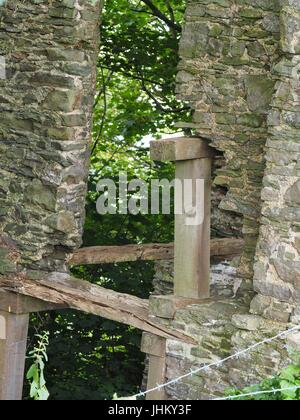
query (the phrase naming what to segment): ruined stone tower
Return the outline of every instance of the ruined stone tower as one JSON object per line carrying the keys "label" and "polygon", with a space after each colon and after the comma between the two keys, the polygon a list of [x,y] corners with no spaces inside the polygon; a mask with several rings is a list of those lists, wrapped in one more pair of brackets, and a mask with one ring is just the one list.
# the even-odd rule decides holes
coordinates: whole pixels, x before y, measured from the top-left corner
{"label": "ruined stone tower", "polygon": [[[177,82],[178,98],[189,103],[193,111],[193,121],[179,126],[191,128],[196,135],[209,141],[212,147],[224,155],[225,166],[217,172],[213,182],[229,191],[220,206],[223,211],[239,214],[243,219],[244,251],[237,270],[230,266],[213,270],[214,278],[229,278],[228,289],[214,285],[212,300],[177,311],[175,320],[164,321],[192,336],[199,342],[198,346],[167,341],[167,364],[166,379],[172,379],[204,364],[220,359],[287,328],[290,322],[300,322],[300,42],[300,4],[298,0],[188,0],[180,48],[180,61]],[[90,146],[92,112],[99,34],[100,0],[0,0],[0,275],[24,273],[29,277],[38,278],[41,272],[66,272],[69,258],[80,245],[84,220],[84,210]],[[222,369],[210,370],[168,387],[166,396],[171,399],[203,399],[221,395],[226,387],[252,384],[277,372],[291,360],[285,340],[261,347],[248,355],[228,363]],[[167,262],[157,263],[156,281],[172,287],[172,265]],[[290,337],[289,344],[300,351],[300,337]]]}

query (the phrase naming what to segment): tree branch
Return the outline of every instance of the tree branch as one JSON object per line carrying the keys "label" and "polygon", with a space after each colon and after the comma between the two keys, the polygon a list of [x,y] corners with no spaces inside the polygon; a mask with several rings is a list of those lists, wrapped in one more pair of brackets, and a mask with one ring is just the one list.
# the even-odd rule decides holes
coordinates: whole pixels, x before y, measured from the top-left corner
{"label": "tree branch", "polygon": [[140,0],[149,7],[154,15],[164,22],[169,28],[179,33],[181,33],[182,29],[181,26],[176,23],[170,19],[165,15],[153,4],[151,0]]}
{"label": "tree branch", "polygon": [[91,156],[92,155],[93,155],[96,149],[99,142],[104,128],[106,117],[108,106],[107,102],[106,85],[106,81],[104,75],[103,68],[101,68],[102,84],[102,92],[104,96],[104,101],[103,99],[104,105],[103,113],[102,115],[101,124],[98,132],[97,137],[92,148]]}
{"label": "tree branch", "polygon": [[149,98],[153,100],[158,110],[159,110],[165,113],[179,113],[187,110],[190,109],[190,108],[186,106],[181,108],[174,108],[166,109],[163,105],[153,94],[146,86],[145,82],[141,77],[141,85],[142,89],[149,97]]}

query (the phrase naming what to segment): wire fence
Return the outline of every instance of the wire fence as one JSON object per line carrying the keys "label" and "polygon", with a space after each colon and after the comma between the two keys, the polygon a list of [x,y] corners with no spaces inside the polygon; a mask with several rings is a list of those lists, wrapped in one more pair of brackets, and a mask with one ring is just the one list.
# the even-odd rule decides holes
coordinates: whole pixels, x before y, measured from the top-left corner
{"label": "wire fence", "polygon": [[[158,391],[165,388],[175,384],[181,381],[199,373],[206,371],[212,368],[217,368],[227,362],[231,360],[237,359],[241,356],[247,354],[256,349],[266,344],[268,344],[278,339],[283,338],[295,332],[300,330],[300,325],[291,327],[290,329],[281,332],[271,338],[267,338],[259,342],[254,344],[243,350],[237,352],[223,359],[206,365],[191,371],[187,373],[169,381],[163,384],[158,384],[157,386],[147,390],[148,391],[142,391],[130,397],[124,398],[122,399],[137,399],[145,396],[155,391]],[[264,394],[282,391],[284,390],[271,390],[269,391],[259,391],[256,393],[246,394],[243,396],[258,395],[260,393]],[[243,394],[238,396],[222,398],[222,400],[226,400],[242,398]],[[292,389],[300,389],[300,387],[295,387]]]}
{"label": "wire fence", "polygon": [[270,394],[275,394],[281,392],[296,391],[300,389],[300,386],[294,386],[292,387],[287,387],[278,389],[274,389],[261,391],[255,391],[247,393],[221,398],[216,398],[212,400],[214,401],[220,401],[233,400],[250,397],[255,396]]}

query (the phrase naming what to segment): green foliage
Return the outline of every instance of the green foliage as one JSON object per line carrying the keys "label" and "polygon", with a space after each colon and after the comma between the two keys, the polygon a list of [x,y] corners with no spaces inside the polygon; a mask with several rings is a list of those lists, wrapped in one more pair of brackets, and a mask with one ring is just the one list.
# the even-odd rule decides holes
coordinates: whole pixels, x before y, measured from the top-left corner
{"label": "green foliage", "polygon": [[37,400],[48,400],[49,394],[46,384],[44,374],[45,364],[48,360],[47,352],[47,348],[49,344],[49,332],[45,332],[41,335],[36,333],[35,337],[38,339],[37,343],[34,347],[34,349],[29,352],[28,360],[34,361],[29,368],[26,377],[30,384],[30,398]]}
{"label": "green foliage", "polygon": [[[236,398],[238,400],[300,400],[300,362],[297,364],[291,365],[282,371],[281,374],[273,378],[264,380],[259,384],[254,386],[248,387],[242,390],[228,390],[226,393],[227,396],[237,396],[243,394],[249,394],[259,392],[267,392],[260,394],[246,397]],[[276,389],[282,390],[278,392],[271,392]],[[295,388],[299,387],[299,389]]]}
{"label": "green foliage", "polygon": [[[151,134],[156,135],[159,130],[165,131],[174,126],[175,122],[186,117],[186,109],[176,101],[174,93],[178,59],[178,45],[180,32],[172,30],[160,19],[156,18],[146,6],[143,7],[143,2],[136,0],[106,0],[102,28],[102,44],[99,56],[98,90],[99,94],[96,102],[94,134],[97,139],[102,122],[103,111],[105,111],[105,126],[101,133],[101,153],[106,144],[110,142],[118,143],[122,148],[126,144],[134,144],[144,136]],[[181,23],[185,6],[185,0],[156,0],[152,2],[165,14],[176,22]],[[173,12],[168,11],[167,2]]]}
{"label": "green foliage", "polygon": [[[131,243],[156,242],[167,242],[173,240],[173,217],[164,215],[152,216],[145,215],[131,216],[99,216],[96,211],[95,204],[97,198],[96,185],[101,178],[111,178],[117,182],[119,171],[126,171],[129,179],[138,178],[149,182],[153,178],[174,179],[174,165],[166,164],[154,164],[150,161],[148,148],[144,147],[143,140],[144,136],[159,136],[163,133],[176,131],[174,124],[187,118],[189,114],[184,106],[178,103],[175,97],[175,82],[178,60],[178,47],[180,32],[153,14],[152,10],[141,0],[106,0],[102,28],[102,43],[98,63],[97,94],[94,111],[94,149],[91,168],[84,242],[90,245],[119,245]],[[185,0],[154,0],[153,4],[167,19],[179,26],[182,22],[185,5]]]}
{"label": "green foliage", "polygon": [[[154,16],[147,6],[143,6],[143,2],[136,0],[106,0],[102,28],[102,45],[100,51],[98,64],[97,95],[94,112],[95,121],[94,128],[94,141],[96,145],[92,160],[93,165],[100,160],[103,166],[117,162],[121,159],[124,163],[129,156],[136,161],[134,166],[138,167],[145,157],[147,151],[140,148],[140,141],[144,136],[153,135],[163,132],[173,131],[175,122],[185,120],[189,114],[186,108],[177,102],[175,96],[175,82],[178,60],[178,47],[180,32],[172,30],[160,19]],[[178,23],[182,22],[185,5],[185,0],[157,0],[153,2],[164,14]]]}

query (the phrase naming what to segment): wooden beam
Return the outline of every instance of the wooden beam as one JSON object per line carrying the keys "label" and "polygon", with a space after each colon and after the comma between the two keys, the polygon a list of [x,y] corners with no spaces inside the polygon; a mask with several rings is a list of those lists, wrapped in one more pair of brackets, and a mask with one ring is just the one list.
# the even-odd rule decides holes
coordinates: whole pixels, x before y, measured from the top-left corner
{"label": "wooden beam", "polygon": [[[87,265],[100,264],[145,261],[174,260],[174,243],[169,244],[149,244],[135,245],[113,246],[101,246],[82,248],[76,251],[69,262],[70,265]],[[244,246],[244,240],[236,238],[225,238],[223,239],[212,239],[210,245],[212,257],[225,258],[231,259],[236,256],[240,255]]]}
{"label": "wooden beam", "polygon": [[124,262],[144,261],[161,260],[170,260],[174,258],[174,244],[146,244],[144,245],[136,245],[114,246],[103,246],[83,248],[75,252],[69,264],[73,265],[92,264],[119,263]]}
{"label": "wooden beam", "polygon": [[152,141],[150,147],[150,151],[151,159],[155,161],[177,161],[198,159],[207,158],[211,158],[214,154],[213,149],[209,146],[207,141],[199,138],[185,137],[181,137],[179,138],[172,138]]}
{"label": "wooden beam", "polygon": [[166,352],[166,346],[165,339],[162,338],[155,335],[144,332],[142,336],[141,351],[146,354],[160,357],[164,357]]}
{"label": "wooden beam", "polygon": [[[141,351],[148,355],[148,368],[147,391],[154,388],[165,383],[166,369],[166,339],[148,333],[144,333],[142,339]],[[146,397],[147,400],[165,400],[166,396],[165,389],[163,388],[158,390],[148,393]]]}
{"label": "wooden beam", "polygon": [[18,314],[27,314],[37,312],[51,311],[65,308],[65,306],[63,305],[52,304],[41,300],[18,294],[10,292],[0,290],[0,310],[11,313]]}
{"label": "wooden beam", "polygon": [[[210,293],[210,261],[211,207],[211,175],[212,159],[198,159],[180,162],[176,162],[176,179],[182,180],[183,192],[175,188],[175,197],[176,203],[186,197],[185,184],[185,180],[192,180],[194,185],[191,193],[193,201],[193,206],[198,206],[197,213],[203,217],[195,217],[190,220],[189,210],[184,204],[182,213],[176,214],[175,221],[175,262],[174,285],[174,292],[176,296],[187,298],[204,299],[209,297]],[[204,188],[200,197],[196,197],[196,182],[204,179]]]}
{"label": "wooden beam", "polygon": [[195,340],[184,334],[162,324],[153,318],[149,317],[149,307],[148,300],[144,300],[133,296],[112,291],[79,279],[72,278],[66,274],[54,273],[38,281],[29,279],[22,276],[17,277],[6,277],[0,276],[0,289],[18,293],[52,303],[61,305],[88,313],[96,315],[141,329],[142,331],[146,331],[168,339],[179,340],[193,344],[195,344]]}
{"label": "wooden beam", "polygon": [[25,362],[27,339],[29,318],[29,314],[21,314],[21,315],[0,311],[0,401],[12,400],[14,401],[22,399],[22,395],[24,375]]}
{"label": "wooden beam", "polygon": [[[166,354],[162,356],[149,355],[149,366],[147,386],[147,390],[153,389],[159,385],[165,384],[166,379]],[[166,400],[166,396],[165,387],[157,390],[147,393],[146,400],[157,401],[162,401]],[[166,347],[166,340],[162,339],[164,342],[165,349]]]}

